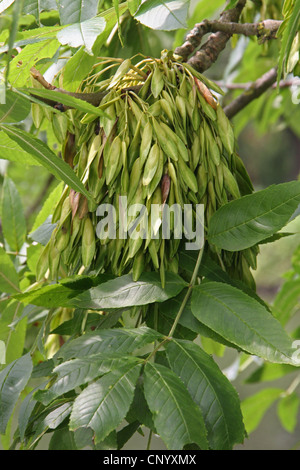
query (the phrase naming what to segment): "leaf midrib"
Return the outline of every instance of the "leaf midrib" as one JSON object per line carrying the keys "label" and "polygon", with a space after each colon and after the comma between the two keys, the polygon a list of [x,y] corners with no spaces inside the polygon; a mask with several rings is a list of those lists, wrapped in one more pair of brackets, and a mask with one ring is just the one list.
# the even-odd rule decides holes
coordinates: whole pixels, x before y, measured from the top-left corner
{"label": "leaf midrib", "polygon": [[0,271],[0,275],[4,280],[5,281],[15,289],[13,290],[17,290],[16,291],[21,293],[21,291],[17,286],[13,284],[13,282],[8,279],[2,271]]}

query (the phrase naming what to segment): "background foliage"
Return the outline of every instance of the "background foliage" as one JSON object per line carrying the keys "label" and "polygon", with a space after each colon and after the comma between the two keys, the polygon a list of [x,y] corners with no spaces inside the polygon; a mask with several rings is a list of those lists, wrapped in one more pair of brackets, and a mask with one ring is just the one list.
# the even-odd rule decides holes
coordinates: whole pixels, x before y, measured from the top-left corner
{"label": "background foliage", "polygon": [[[256,273],[257,293],[246,291],[204,256],[198,274],[210,281],[196,286],[181,316],[172,341],[161,351],[154,348],[164,342],[184,297],[197,260],[183,254],[182,262],[189,278],[169,276],[164,290],[154,273],[142,275],[139,291],[129,277],[112,279],[87,273],[55,284],[37,280],[37,264],[41,250],[52,228],[49,218],[65,183],[83,189],[59,158],[64,128],[58,112],[44,106],[45,113],[55,113],[56,126],[50,126],[41,116],[39,101],[33,102],[25,90],[35,85],[29,70],[36,67],[47,80],[69,91],[76,91],[100,56],[128,58],[140,53],[159,58],[163,49],[173,50],[184,42],[185,35],[197,22],[218,17],[225,7],[234,8],[237,1],[162,2],[155,0],[121,2],[68,0],[1,0],[0,5],[0,101],[1,236],[0,257],[0,431],[3,448],[35,448],[49,442],[49,449],[81,449],[87,446],[98,449],[126,448],[132,436],[140,436],[143,448],[149,447],[152,434],[158,434],[167,448],[176,449],[192,444],[198,448],[242,448],[246,430],[254,446],[264,445],[255,441],[255,436],[265,425],[269,434],[275,432],[264,418],[268,412],[289,447],[299,447],[299,371],[292,360],[292,340],[299,340],[300,256],[299,217],[295,217],[300,200],[299,171],[300,126],[299,85],[295,80],[299,72],[299,0],[247,1],[240,21],[251,23],[268,19],[281,20],[282,24],[276,39],[261,43],[256,37],[233,35],[224,52],[205,75],[218,83],[225,92],[219,99],[224,107],[244,91],[245,85],[256,80],[273,67],[279,67],[278,79],[283,81],[270,87],[259,99],[254,100],[232,118],[240,152],[256,189],[266,191],[253,194],[259,200],[237,200],[235,209],[247,214],[253,205],[252,221],[261,222],[258,208],[263,199],[269,208],[268,229],[256,239],[246,222],[235,250],[260,243],[260,253]],[[232,242],[235,227],[231,225],[226,205],[209,228],[209,237],[221,248]],[[94,294],[108,314],[104,316],[90,309],[88,294]],[[147,324],[137,326],[132,311],[142,314],[146,304],[151,306]],[[127,294],[115,303],[115,291],[122,285]],[[217,233],[221,222],[229,237]],[[70,104],[88,108],[88,104],[73,100]],[[101,303],[103,292],[109,292],[107,304]],[[221,312],[227,319],[220,329],[219,320]],[[278,446],[275,440],[265,445]],[[285,209],[278,213],[280,203]]]}

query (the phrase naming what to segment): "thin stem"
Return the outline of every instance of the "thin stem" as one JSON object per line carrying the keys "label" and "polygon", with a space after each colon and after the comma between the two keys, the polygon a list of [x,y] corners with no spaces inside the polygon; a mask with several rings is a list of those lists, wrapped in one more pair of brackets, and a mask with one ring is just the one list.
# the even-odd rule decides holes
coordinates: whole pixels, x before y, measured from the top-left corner
{"label": "thin stem", "polygon": [[295,378],[286,391],[284,395],[287,396],[291,395],[296,389],[299,386],[300,382],[300,374],[297,374],[299,375]]}
{"label": "thin stem", "polygon": [[11,281],[10,280],[4,273],[1,273],[1,276],[4,280],[5,281],[13,287],[13,289],[15,289],[18,293],[22,293],[22,291]]}
{"label": "thin stem", "polygon": [[239,372],[242,372],[254,362],[254,358],[255,357],[251,356],[239,367]]}
{"label": "thin stem", "polygon": [[220,263],[220,265],[223,271],[226,272],[226,269],[223,261],[221,257],[220,253],[217,252],[217,256]]}
{"label": "thin stem", "polygon": [[151,430],[150,429],[148,439],[147,446],[146,450],[150,450],[152,437],[153,435],[153,431]]}
{"label": "thin stem", "polygon": [[192,276],[189,286],[175,319],[171,329],[168,335],[169,338],[171,338],[181,317],[181,316],[186,305],[192,292],[192,290],[196,282],[197,277],[198,273],[201,263],[203,255],[204,249],[204,244],[202,248],[199,252],[195,267]]}
{"label": "thin stem", "polygon": [[141,79],[146,80],[147,78],[147,74],[143,72],[137,67],[133,65],[131,65],[131,69],[133,70],[139,75]]}
{"label": "thin stem", "polygon": [[201,263],[204,251],[205,243],[199,251],[198,257],[196,262],[192,276],[187,291],[183,300],[180,307],[173,324],[170,330],[168,335],[160,342],[148,356],[145,360],[145,362],[148,362],[164,344],[170,341],[180,319],[189,298],[192,292],[192,290],[196,282],[198,273]]}
{"label": "thin stem", "polygon": [[[207,23],[203,22],[200,28],[196,24],[194,29],[187,35],[185,43],[176,49],[174,53],[180,56],[198,71],[203,72],[212,66],[220,54],[225,48],[227,43],[232,35],[230,32],[219,31],[210,35],[207,41],[198,49],[201,44],[204,35],[209,32],[209,28],[207,28]],[[238,23],[241,14],[246,4],[246,0],[238,0],[238,1],[234,8],[223,11],[220,16],[219,23]]]}
{"label": "thin stem", "polygon": [[22,254],[18,252],[15,252],[7,251],[6,254],[14,256],[18,256],[27,258],[27,255],[26,254]]}
{"label": "thin stem", "polygon": [[155,357],[156,352],[166,343],[170,341],[170,339],[169,334],[168,336],[164,338],[164,340],[160,342],[148,356],[145,360],[145,363],[149,361],[154,355]]}
{"label": "thin stem", "polygon": [[156,303],[154,306],[154,327],[156,331],[158,328],[158,306]]}
{"label": "thin stem", "polygon": [[138,314],[137,320],[135,324],[135,328],[139,328],[137,327],[139,326],[142,319],[143,315],[142,309],[141,308]]}
{"label": "thin stem", "polygon": [[[14,313],[13,318],[11,323],[13,324],[16,319],[18,315],[19,310],[22,304],[21,303],[20,301],[17,305],[17,306]],[[12,333],[14,330],[15,329],[11,328],[10,329],[7,339],[6,343],[7,345],[9,344]]]}
{"label": "thin stem", "polygon": [[56,88],[55,86],[46,81],[46,80],[43,76],[38,70],[33,67],[30,70],[32,77],[38,82],[46,89],[51,90],[55,90]]}
{"label": "thin stem", "polygon": [[[118,64],[114,63],[106,67],[98,72],[93,74],[82,81],[87,83],[87,85],[91,85],[96,79],[98,80],[101,75],[105,73],[112,68],[117,66]],[[101,64],[99,63],[100,64],[95,64],[94,67],[98,66]]]}
{"label": "thin stem", "polygon": [[[221,81],[215,81],[216,84],[222,88],[226,89],[227,90],[246,90],[250,88],[253,86],[253,82],[238,83],[228,83]],[[294,86],[299,86],[300,84],[300,79],[297,77],[294,78],[289,80],[281,80],[279,84],[279,88],[288,88]],[[276,89],[277,87],[276,83],[274,83],[271,87],[272,89]]]}
{"label": "thin stem", "polygon": [[83,318],[81,326],[81,334],[84,334],[84,332],[88,316],[88,312],[83,310],[84,314],[83,312]]}
{"label": "thin stem", "polygon": [[241,94],[224,108],[224,111],[228,118],[230,119],[236,115],[240,111],[246,107],[249,103],[258,98],[265,92],[273,86],[277,79],[277,69],[278,68],[274,67],[257,80],[258,81],[253,82],[245,92]]}
{"label": "thin stem", "polygon": [[[41,329],[43,329],[42,339],[43,341],[47,332],[47,329],[49,326],[53,316],[53,314],[55,311],[55,309],[53,308],[51,309],[50,309],[41,327]],[[32,355],[36,349],[37,347],[38,349],[38,342],[41,336],[37,335],[31,347],[30,352]]]}
{"label": "thin stem", "polygon": [[[34,79],[35,79],[47,89],[68,95],[80,99],[93,105],[94,106],[98,107],[104,97],[108,94],[110,90],[100,91],[88,93],[84,93],[70,92],[60,88],[55,87],[46,81],[39,71],[32,67],[31,72]],[[135,85],[137,86],[127,87],[122,89],[121,92],[123,94],[129,92],[133,92],[137,94],[143,85]],[[35,97],[42,101],[53,107],[57,106],[59,103],[51,100],[39,97]],[[73,108],[69,106],[61,105],[60,110],[65,111]],[[30,94],[35,98],[34,93]]]}

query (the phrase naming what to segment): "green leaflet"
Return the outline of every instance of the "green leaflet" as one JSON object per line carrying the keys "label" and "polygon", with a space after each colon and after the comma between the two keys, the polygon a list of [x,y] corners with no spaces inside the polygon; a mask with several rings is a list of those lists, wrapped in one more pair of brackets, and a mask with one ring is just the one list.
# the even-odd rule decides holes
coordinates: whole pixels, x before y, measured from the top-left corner
{"label": "green leaflet", "polygon": [[208,230],[208,240],[220,248],[230,251],[237,251],[245,249],[254,245],[274,234],[284,226],[290,219],[300,203],[300,181],[293,181],[291,182],[274,185],[250,195],[248,195],[224,205],[212,215]]}
{"label": "green leaflet", "polygon": [[70,95],[53,90],[40,89],[36,88],[20,88],[19,91],[22,92],[34,95],[37,97],[39,97],[54,101],[78,110],[82,112],[91,114],[97,116],[107,116],[107,114],[101,109],[83,100]]}
{"label": "green leaflet", "polygon": [[6,351],[5,342],[1,340],[0,341],[0,365],[5,364],[6,362]]}
{"label": "green leaflet", "polygon": [[294,431],[297,424],[297,418],[300,401],[298,396],[294,391],[292,394],[284,396],[279,402],[277,408],[277,414],[284,429],[291,433]]}
{"label": "green leaflet", "polygon": [[0,289],[2,292],[13,293],[19,292],[19,277],[13,264],[10,258],[2,247],[0,247]]}
{"label": "green leaflet", "polygon": [[162,339],[162,335],[158,332],[147,327],[141,327],[137,328],[122,328],[104,329],[97,332],[89,332],[82,336],[74,339],[63,345],[57,353],[57,357],[61,357],[65,360],[77,357],[78,358],[89,356],[93,354],[106,353],[109,351],[115,354],[128,354],[146,345],[153,343]]}
{"label": "green leaflet", "polygon": [[286,280],[277,294],[274,301],[273,306],[274,316],[279,320],[282,325],[285,325],[298,309],[299,304],[300,292],[300,279],[298,278]]}
{"label": "green leaflet", "polygon": [[106,23],[103,17],[97,17],[88,19],[79,23],[75,23],[67,26],[57,33],[57,37],[61,44],[67,44],[71,47],[77,47],[84,46],[86,52],[92,56],[93,55],[92,48],[98,36],[105,31]]}
{"label": "green leaflet", "polygon": [[250,354],[253,354],[271,362],[284,363],[294,365],[299,365],[299,360],[292,358],[294,351],[291,338],[287,334],[280,324],[268,311],[265,307],[243,292],[236,288],[223,283],[213,282],[206,282],[194,288],[192,296],[192,311],[196,318],[207,326],[226,339]]}
{"label": "green leaflet", "polygon": [[93,17],[97,14],[97,10],[98,4],[97,0],[91,0],[87,3],[82,0],[75,0],[66,2],[61,0],[57,0],[57,5],[60,16],[61,24],[66,25],[77,23],[87,20]]}
{"label": "green leaflet", "polygon": [[92,197],[67,163],[57,157],[47,145],[40,140],[26,132],[15,127],[2,125],[2,128],[8,135],[11,138],[15,141],[27,152],[37,159],[41,164],[58,178],[62,180],[72,188],[86,196],[91,201]]}
{"label": "green leaflet", "polygon": [[282,24],[277,34],[282,36],[282,40],[280,53],[279,60],[277,80],[278,86],[283,74],[285,76],[288,71],[288,64],[293,43],[294,40],[299,29],[300,19],[300,0],[295,0],[294,5]]}
{"label": "green leaflet", "polygon": [[183,449],[184,445],[191,443],[196,443],[200,448],[204,450],[208,448],[204,423],[200,408],[193,401],[187,390],[177,375],[170,369],[162,365],[148,362],[145,367],[144,384],[145,397],[153,417],[155,428],[165,443],[168,449],[173,450],[178,450]]}
{"label": "green leaflet", "polygon": [[150,28],[158,30],[173,30],[181,28],[186,28],[186,19],[189,5],[189,1],[183,0],[176,2],[172,0],[161,3],[159,0],[147,0],[141,4],[135,15],[135,19],[139,21]]}
{"label": "green leaflet", "polygon": [[6,427],[20,394],[25,387],[31,375],[32,369],[32,361],[29,353],[25,355],[9,364],[0,374],[0,433],[4,434]]}
{"label": "green leaflet", "polygon": [[68,61],[63,70],[63,84],[65,89],[75,92],[79,86],[81,82],[86,76],[88,72],[91,68],[95,62],[95,57],[90,55],[85,52],[84,47],[81,47]]}
{"label": "green leaflet", "polygon": [[[47,58],[52,58],[56,52],[59,46],[59,43],[56,38],[46,38],[42,41],[26,45],[19,54],[12,59],[10,63],[10,68],[8,77],[9,81],[13,86],[18,87],[24,86],[30,82],[30,70],[36,63],[40,57]],[[43,74],[49,64],[44,64],[39,67],[39,71]]]}
{"label": "green leaflet", "polygon": [[181,379],[186,386],[193,399],[201,409],[208,433],[208,440],[211,448],[219,450],[232,449],[234,444],[243,442],[245,433],[240,406],[239,398],[235,390],[228,380],[222,373],[212,358],[207,354],[196,344],[189,341],[173,339],[168,345],[166,350],[168,359],[173,370]]}
{"label": "green leaflet", "polygon": [[27,152],[23,150],[20,146],[7,135],[2,131],[0,131],[0,158],[5,160],[14,161],[23,165],[35,165],[37,166],[41,164],[35,159]]}
{"label": "green leaflet", "polygon": [[[193,315],[191,308],[191,299],[189,299],[181,315],[179,320],[179,324],[183,327],[187,328],[191,331],[201,335],[203,337],[211,338],[213,340],[230,347],[233,347],[233,345],[227,341],[221,336],[201,322]],[[179,295],[164,302],[159,306],[159,310],[160,314],[167,316],[168,320],[173,322],[176,316],[179,311],[182,302],[186,293],[186,288]]]}
{"label": "green leaflet", "polygon": [[6,177],[4,180],[3,188],[2,209],[2,228],[4,236],[11,249],[11,250],[19,253],[25,241],[27,232],[26,222],[20,197],[14,182],[10,178]]}
{"label": "green leaflet", "polygon": [[283,390],[278,388],[266,388],[249,397],[242,401],[241,406],[242,411],[246,429],[247,433],[251,433],[257,428],[261,421],[264,415],[268,409],[279,397],[282,394]]}
{"label": "green leaflet", "polygon": [[7,89],[5,97],[5,104],[1,104],[0,109],[0,123],[17,123],[24,120],[30,112],[30,106],[29,102],[25,98],[14,92]]}
{"label": "green leaflet", "polygon": [[26,305],[31,304],[50,308],[65,307],[70,306],[71,299],[95,285],[105,282],[111,278],[109,275],[104,274],[96,277],[79,275],[69,278],[64,278],[58,283],[44,286],[35,290],[15,295],[15,298]]}
{"label": "green leaflet", "polygon": [[53,212],[53,209],[58,202],[61,196],[63,189],[63,183],[61,182],[56,186],[48,196],[43,205],[43,206],[40,211],[37,215],[35,219],[34,223],[31,229],[31,233],[38,229]]}
{"label": "green leaflet", "polygon": [[73,406],[70,421],[70,429],[74,430],[80,427],[89,427],[93,429],[95,433],[95,443],[100,442],[121,423],[127,412],[133,399],[135,387],[140,371],[142,365],[130,364],[120,369],[110,372],[102,377],[97,381],[88,386],[76,399]]}
{"label": "green leaflet", "polygon": [[137,364],[138,359],[134,357],[121,354],[119,355],[111,352],[106,355],[102,353],[97,354],[85,357],[83,359],[79,358],[73,359],[61,364],[54,368],[53,373],[57,375],[57,379],[49,390],[56,395],[61,395],[83,384],[87,383],[104,374],[113,370],[120,369],[129,364]]}
{"label": "green leaflet", "polygon": [[[177,295],[186,285],[185,281],[178,275],[171,273],[166,273],[166,281],[165,288],[162,288],[159,274],[154,272],[151,272],[142,274],[138,281],[133,281],[132,275],[125,275],[115,279],[110,280],[79,295],[69,303],[74,306],[93,309],[122,308],[148,304],[155,302],[162,302]],[[117,290],[118,296],[115,295]]]}

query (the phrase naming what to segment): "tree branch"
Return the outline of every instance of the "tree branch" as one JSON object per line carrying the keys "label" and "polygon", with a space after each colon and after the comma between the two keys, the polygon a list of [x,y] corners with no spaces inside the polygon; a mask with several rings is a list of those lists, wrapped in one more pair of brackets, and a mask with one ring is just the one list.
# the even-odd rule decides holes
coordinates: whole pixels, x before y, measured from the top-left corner
{"label": "tree branch", "polygon": [[266,73],[256,81],[252,83],[245,91],[223,109],[229,119],[233,118],[236,114],[249,104],[249,103],[258,98],[266,91],[276,83],[277,77],[277,68],[273,68]]}
{"label": "tree branch", "polygon": [[[227,90],[245,90],[250,89],[252,85],[253,87],[253,82],[237,83],[227,83],[223,81],[215,81],[216,85],[217,85],[221,88]],[[288,80],[281,80],[279,84],[279,88],[289,88],[293,86],[300,86],[300,78],[296,77]],[[277,88],[277,87],[276,83],[274,83],[271,88],[273,89]]]}
{"label": "tree branch", "polygon": [[177,48],[175,52],[187,59],[188,55],[194,51],[200,44],[204,35],[210,33],[222,32],[232,36],[233,34],[237,34],[247,36],[256,36],[259,38],[259,42],[262,43],[268,40],[275,38],[278,30],[282,23],[282,21],[269,19],[258,23],[248,23],[226,22],[219,20],[205,20],[202,22],[195,25],[192,31],[188,34],[186,43],[182,46]]}
{"label": "tree branch", "polygon": [[[200,28],[197,27],[198,25],[187,35],[185,43],[180,47],[176,48],[175,53],[180,56],[198,71],[203,72],[209,68],[217,59],[219,55],[224,49],[228,41],[233,33],[228,31],[224,32],[219,30],[215,33],[211,34],[205,44],[191,57],[190,57],[200,45],[204,34],[210,32],[207,23],[209,24],[213,22],[202,22]],[[232,23],[238,23],[242,11],[246,4],[246,0],[239,0],[237,4],[234,8],[228,10],[224,10],[220,16],[219,24]]]}
{"label": "tree branch", "polygon": [[[100,102],[107,93],[107,92],[83,93],[70,92],[60,88],[58,88],[46,81],[42,74],[38,70],[33,67],[30,71],[33,78],[39,82],[43,87],[49,90],[55,91],[66,94],[85,101],[95,106],[99,106]],[[46,100],[36,96],[40,100],[46,102],[50,105],[55,107],[59,107],[60,111],[67,111],[68,107],[55,102],[50,100]]]}
{"label": "tree branch", "polygon": [[196,24],[194,29],[196,29],[200,32],[204,32],[204,34],[210,32],[216,32],[220,31],[231,35],[236,34],[248,36],[257,36],[260,40],[262,42],[276,37],[277,32],[283,21],[269,19],[264,21],[256,23],[247,23],[225,22],[215,20],[211,21],[205,20],[202,23]]}
{"label": "tree branch", "polygon": [[[219,20],[215,20],[211,21],[205,20],[201,23],[197,24],[187,36],[184,44],[175,50],[175,54],[180,56],[184,62],[186,62],[198,71],[203,72],[211,67],[225,47],[228,41],[233,34],[242,34],[248,36],[257,36],[261,42],[268,39],[274,38],[282,22],[275,20],[268,20],[258,23],[238,23],[241,14],[247,0],[239,0],[234,8],[222,12]],[[250,84],[244,84],[245,92],[225,108],[226,115],[231,118],[253,100],[257,98],[275,83],[276,79],[276,69],[273,69],[255,82]],[[36,70],[32,68],[31,72],[34,78],[46,88],[70,95],[88,102],[97,107],[107,92],[85,93],[73,93],[56,87],[48,83],[40,73]],[[199,50],[195,51],[201,44],[203,36],[208,33],[212,33]],[[52,102],[48,103],[64,111],[68,108],[58,103]],[[137,87],[125,89],[123,91],[130,91]]]}
{"label": "tree branch", "polygon": [[[40,83],[45,88],[49,90],[55,91],[66,94],[73,97],[80,99],[89,103],[98,108],[103,98],[108,94],[108,91],[95,92],[91,93],[70,92],[64,89],[58,88],[46,81],[42,74],[34,68],[32,68],[31,73],[32,77]],[[39,97],[39,96],[32,95],[38,99],[62,111],[65,111],[71,107],[69,107],[57,102]],[[123,93],[129,92],[131,91],[136,93],[140,90],[141,86],[133,86],[131,87],[125,88],[120,92]]]}

